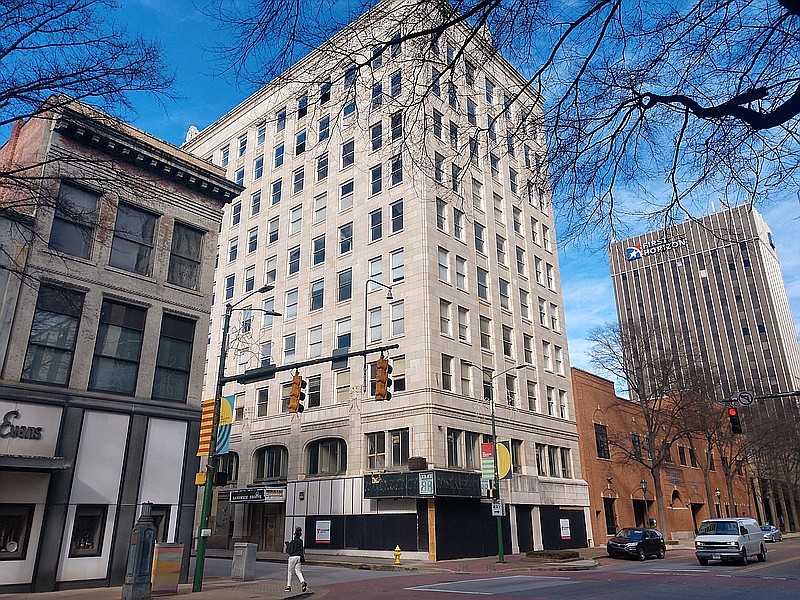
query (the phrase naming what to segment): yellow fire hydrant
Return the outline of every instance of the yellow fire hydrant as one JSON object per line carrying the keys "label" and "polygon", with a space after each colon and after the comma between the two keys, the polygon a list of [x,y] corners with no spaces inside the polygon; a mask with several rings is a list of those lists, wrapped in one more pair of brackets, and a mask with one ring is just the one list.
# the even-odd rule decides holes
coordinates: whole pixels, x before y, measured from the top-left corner
{"label": "yellow fire hydrant", "polygon": [[396,565],[400,565],[401,550],[398,544],[394,550],[394,555],[395,559],[394,564]]}

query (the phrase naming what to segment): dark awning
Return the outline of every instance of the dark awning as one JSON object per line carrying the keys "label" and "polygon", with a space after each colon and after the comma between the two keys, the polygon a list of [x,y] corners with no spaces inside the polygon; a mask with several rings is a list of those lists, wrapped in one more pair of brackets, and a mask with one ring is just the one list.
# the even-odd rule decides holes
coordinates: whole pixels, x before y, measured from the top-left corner
{"label": "dark awning", "polygon": [[46,457],[13,455],[0,455],[0,470],[24,471],[43,472],[68,469],[72,467],[72,463],[65,458],[61,457]]}

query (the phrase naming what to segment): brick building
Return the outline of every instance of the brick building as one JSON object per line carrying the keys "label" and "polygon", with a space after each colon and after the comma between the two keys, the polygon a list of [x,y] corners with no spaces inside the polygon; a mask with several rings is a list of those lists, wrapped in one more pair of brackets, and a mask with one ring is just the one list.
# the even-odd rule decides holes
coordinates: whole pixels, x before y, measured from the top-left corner
{"label": "brick building", "polygon": [[[576,420],[579,432],[581,461],[589,488],[591,519],[594,546],[602,546],[619,528],[629,526],[644,526],[657,515],[652,479],[648,469],[624,456],[609,440],[632,442],[641,430],[635,421],[642,418],[642,411],[631,402],[616,395],[612,381],[573,367],[572,376]],[[728,498],[728,487],[721,469],[717,469],[720,458],[711,456],[708,486],[688,440],[673,449],[674,462],[663,467],[662,488],[665,504],[666,523],[656,525],[668,539],[691,538],[702,519],[720,516],[753,516],[755,508],[748,480],[743,476],[735,476],[732,482],[733,498]],[[701,442],[697,439],[694,447],[699,450]],[[706,491],[711,490],[711,502]]]}

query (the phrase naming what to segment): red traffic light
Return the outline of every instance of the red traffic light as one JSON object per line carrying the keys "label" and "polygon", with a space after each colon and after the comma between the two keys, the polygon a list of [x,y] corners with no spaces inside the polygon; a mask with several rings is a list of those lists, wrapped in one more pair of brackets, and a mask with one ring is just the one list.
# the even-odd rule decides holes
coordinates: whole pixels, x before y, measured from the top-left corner
{"label": "red traffic light", "polygon": [[733,407],[729,407],[727,410],[731,428],[731,432],[734,434],[742,434],[742,428],[737,408]]}

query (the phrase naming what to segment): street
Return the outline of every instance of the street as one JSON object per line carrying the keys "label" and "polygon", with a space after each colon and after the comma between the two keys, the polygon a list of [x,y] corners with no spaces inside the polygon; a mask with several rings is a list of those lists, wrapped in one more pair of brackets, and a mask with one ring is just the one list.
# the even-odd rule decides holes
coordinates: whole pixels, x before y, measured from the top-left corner
{"label": "street", "polygon": [[[747,566],[715,563],[703,567],[699,565],[690,549],[670,549],[665,560],[652,559],[642,562],[625,559],[598,558],[599,567],[585,571],[551,571],[487,572],[412,571],[400,572],[363,570],[306,565],[304,570],[312,591],[320,587],[317,597],[368,600],[382,598],[412,599],[416,598],[453,600],[454,595],[474,595],[548,600],[641,598],[649,600],[729,600],[733,598],[788,600],[800,597],[800,537],[769,545],[767,563],[752,561]],[[285,578],[285,564],[260,562],[256,566],[256,578]],[[229,577],[230,560],[212,559],[207,562],[207,577]]]}

